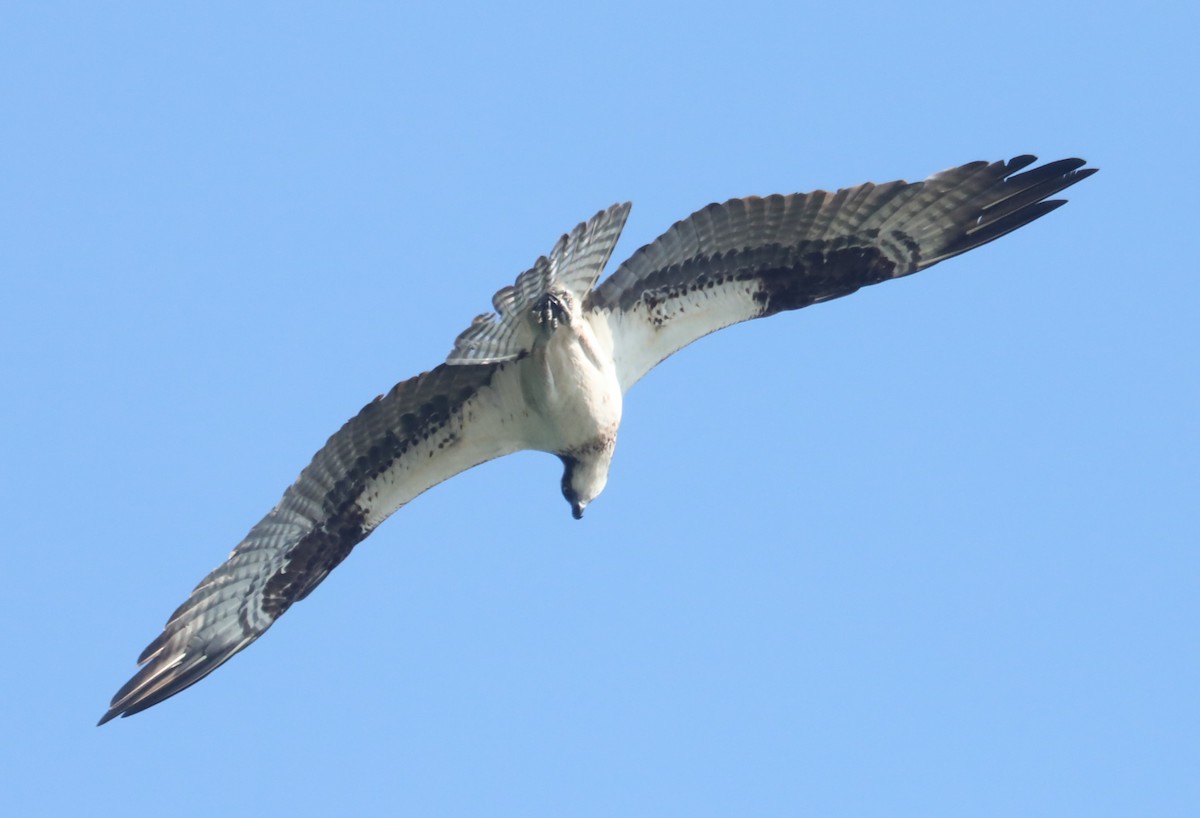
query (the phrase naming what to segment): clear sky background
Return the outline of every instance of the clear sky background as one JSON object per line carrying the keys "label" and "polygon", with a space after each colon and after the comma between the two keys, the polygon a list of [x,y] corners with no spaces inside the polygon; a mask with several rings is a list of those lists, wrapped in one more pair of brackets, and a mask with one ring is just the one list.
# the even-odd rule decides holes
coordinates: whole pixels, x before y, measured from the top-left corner
{"label": "clear sky background", "polygon": [[[0,809],[5,815],[838,816],[1195,815],[1200,807],[1199,266],[1196,245],[1197,21],[1190,3],[1007,3],[423,4],[9,3],[0,15],[0,294],[3,709]],[[532,452],[489,464],[430,491],[390,520],[262,640],[185,694],[131,719],[93,726],[169,613],[278,498],[324,440],[373,396],[442,360],[456,334],[565,230],[616,200],[635,203],[616,261],[710,200],[924,176],[953,164],[1025,154],[1084,157],[1103,171],[1067,192],[1072,204],[1016,234],[918,276],[707,338],[672,359],[631,392],[609,488],[577,523],[559,494],[559,461]]]}

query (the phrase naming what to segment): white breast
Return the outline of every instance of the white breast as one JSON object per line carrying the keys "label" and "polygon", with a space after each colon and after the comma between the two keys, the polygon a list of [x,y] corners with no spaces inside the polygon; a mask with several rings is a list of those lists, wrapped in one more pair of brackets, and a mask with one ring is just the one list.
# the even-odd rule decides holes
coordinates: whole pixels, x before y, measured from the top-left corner
{"label": "white breast", "polygon": [[560,452],[584,446],[602,437],[614,437],[621,419],[622,394],[609,346],[598,341],[588,321],[577,318],[572,324],[560,326],[543,344],[536,344],[527,360],[522,362],[522,387],[527,403],[534,415],[529,434],[531,447],[550,452]]}

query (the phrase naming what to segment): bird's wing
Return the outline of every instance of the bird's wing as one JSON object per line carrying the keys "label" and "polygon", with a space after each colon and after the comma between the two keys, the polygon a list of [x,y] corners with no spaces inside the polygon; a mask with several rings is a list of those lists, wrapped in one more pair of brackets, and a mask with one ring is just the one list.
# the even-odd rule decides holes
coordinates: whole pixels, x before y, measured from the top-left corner
{"label": "bird's wing", "polygon": [[1047,198],[1093,173],[1080,159],[1063,159],[1018,174],[1037,159],[1022,155],[1006,162],[975,162],[938,173],[922,182],[869,183],[838,191],[739,199],[709,206],[679,222],[652,243],[639,249],[592,293],[585,305],[594,320],[609,325],[621,387],[626,391],[664,358],[700,337],[737,322],[799,308],[851,293],[863,286],[910,274],[995,239],[1039,218],[1065,202]]}
{"label": "bird's wing", "polygon": [[424,490],[477,464],[525,448],[522,426],[525,407],[516,371],[518,362],[465,366],[443,366],[396,385],[388,394],[375,398],[328,440],[273,510],[257,523],[224,563],[204,578],[168,620],[163,631],[139,656],[140,670],[117,692],[100,723],[144,710],[194,684],[263,634],[294,602],[305,597],[386,517]]}
{"label": "bird's wing", "polygon": [[563,287],[582,302],[592,288],[608,260],[624,226],[630,209],[630,203],[612,205],[561,237],[548,256],[539,257],[532,268],[520,274],[513,285],[504,287],[493,296],[495,312],[478,315],[469,327],[459,335],[446,362],[452,364],[483,363],[515,359],[528,350],[532,340],[531,329],[524,316],[528,309],[553,286]]}

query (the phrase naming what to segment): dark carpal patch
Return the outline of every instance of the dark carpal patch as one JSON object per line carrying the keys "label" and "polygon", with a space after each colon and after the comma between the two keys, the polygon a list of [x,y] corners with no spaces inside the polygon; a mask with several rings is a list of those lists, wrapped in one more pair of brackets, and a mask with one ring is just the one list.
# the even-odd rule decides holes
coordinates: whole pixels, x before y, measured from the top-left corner
{"label": "dark carpal patch", "polygon": [[791,254],[790,263],[757,272],[756,277],[760,284],[758,291],[754,293],[754,300],[761,305],[761,316],[769,316],[784,311],[799,309],[818,302],[850,294],[862,287],[896,277],[898,264],[885,256],[880,248],[872,246],[851,246],[837,249],[823,249],[815,248]]}
{"label": "dark carpal patch", "polygon": [[353,505],[342,514],[326,521],[303,537],[290,551],[283,567],[269,579],[264,588],[262,606],[265,613],[272,617],[278,617],[294,602],[304,598],[322,579],[348,556],[354,547],[369,533],[365,526],[365,516],[361,509]]}

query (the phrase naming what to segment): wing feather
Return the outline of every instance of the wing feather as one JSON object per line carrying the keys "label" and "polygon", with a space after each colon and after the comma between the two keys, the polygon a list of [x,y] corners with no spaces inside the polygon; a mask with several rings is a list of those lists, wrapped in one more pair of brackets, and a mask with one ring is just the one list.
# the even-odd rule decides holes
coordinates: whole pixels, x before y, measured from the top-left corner
{"label": "wing feather", "polygon": [[225,562],[205,577],[169,618],[162,633],[152,641],[137,659],[142,668],[117,692],[100,723],[139,712],[179,692],[203,678],[264,633],[295,602],[305,597],[388,515],[431,486],[471,466],[526,447],[519,419],[522,404],[514,364],[440,367],[399,384],[370,403],[328,440],[280,501],[245,537]]}
{"label": "wing feather", "polygon": [[854,292],[861,287],[912,273],[996,239],[1048,213],[1063,202],[1045,199],[1094,173],[1079,159],[1063,159],[1020,173],[1037,159],[1020,155],[1006,162],[974,162],[940,172],[921,182],[869,183],[837,191],[738,199],[708,206],[674,225],[652,243],[639,249],[594,291],[585,304],[594,321],[607,322],[622,388],[627,390],[660,361],[704,335],[734,323],[799,308]]}

